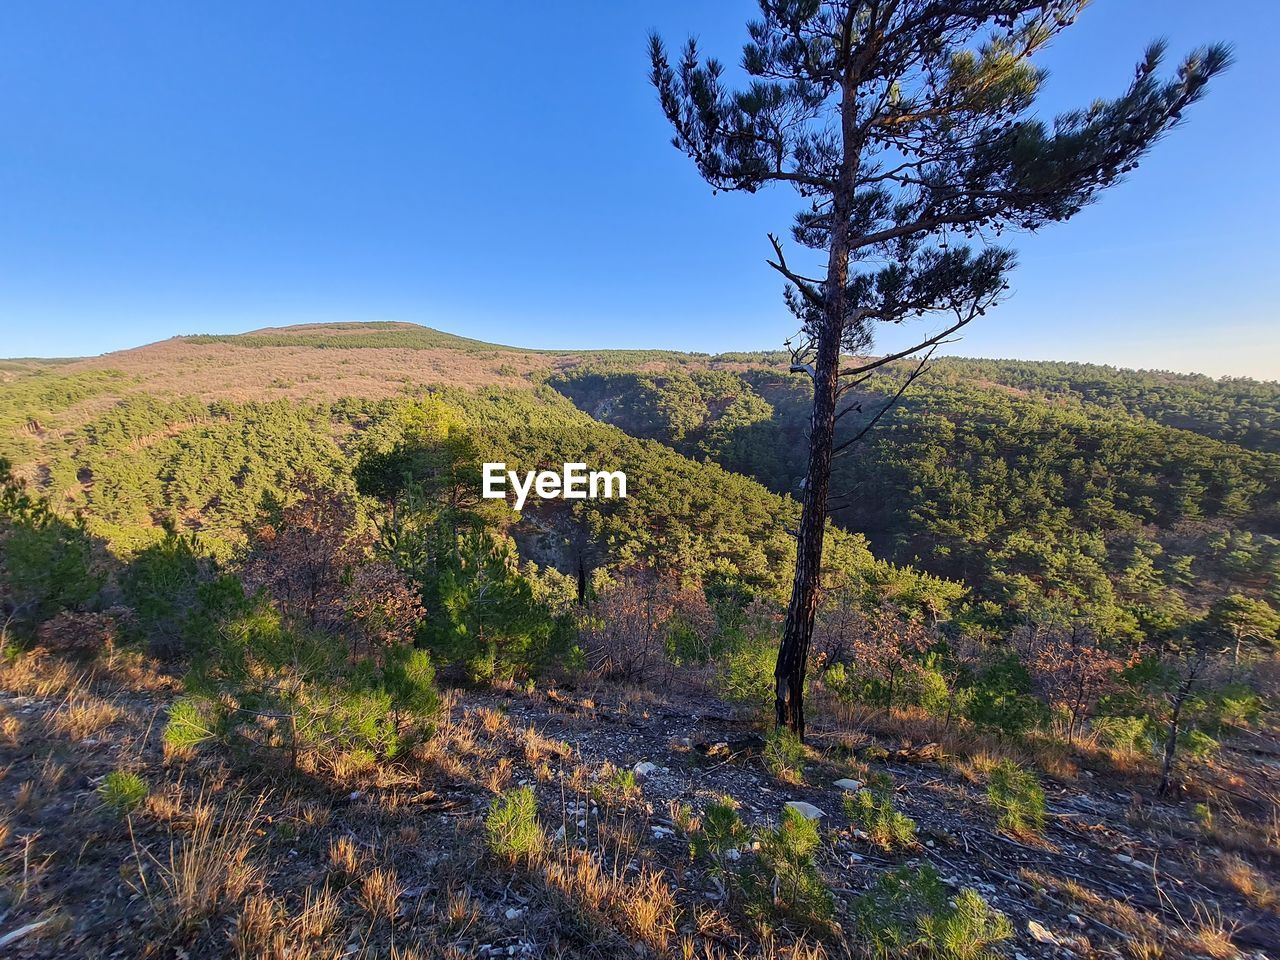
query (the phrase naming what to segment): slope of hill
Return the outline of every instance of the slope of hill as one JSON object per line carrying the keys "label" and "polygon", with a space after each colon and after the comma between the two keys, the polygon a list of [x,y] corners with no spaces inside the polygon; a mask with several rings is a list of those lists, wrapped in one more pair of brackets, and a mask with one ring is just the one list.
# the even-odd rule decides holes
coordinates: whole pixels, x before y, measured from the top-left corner
{"label": "slope of hill", "polygon": [[[689,355],[654,351],[537,352],[494,346],[409,325],[291,327],[236,337],[188,337],[88,360],[0,362],[0,457],[15,460],[26,487],[0,467],[0,639],[0,939],[24,956],[586,956],[893,957],[1095,955],[1227,957],[1276,942],[1280,852],[1274,768],[1280,460],[1266,434],[1271,386],[973,361],[945,361],[839,465],[808,679],[809,743],[770,729],[777,637],[788,599],[808,393],[780,354]],[[522,512],[478,496],[483,461],[523,471],[579,460],[629,474],[627,499],[531,501]],[[882,406],[898,370],[847,419],[855,430]]]}

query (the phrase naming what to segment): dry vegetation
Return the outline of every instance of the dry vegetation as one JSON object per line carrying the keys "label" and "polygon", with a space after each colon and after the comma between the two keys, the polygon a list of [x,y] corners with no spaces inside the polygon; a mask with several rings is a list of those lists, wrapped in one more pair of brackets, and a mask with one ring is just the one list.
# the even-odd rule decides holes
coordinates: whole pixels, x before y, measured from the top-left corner
{"label": "dry vegetation", "polygon": [[[1046,780],[1049,815],[1043,834],[1015,837],[998,829],[985,789],[1000,761],[1036,762],[1036,745],[939,739],[936,723],[907,713],[828,711],[790,784],[769,772],[755,726],[692,687],[692,695],[613,687],[449,692],[434,736],[393,761],[289,774],[251,754],[211,746],[165,753],[160,733],[178,684],[161,670],[131,657],[79,667],[38,653],[10,659],[0,677],[1,937],[9,936],[5,956],[325,958],[534,956],[815,957],[863,955],[850,910],[885,871],[898,865],[931,865],[952,894],[969,887],[1013,921],[1014,938],[993,948],[999,956],[1226,957],[1268,949],[1278,938],[1275,778],[1236,779],[1230,751],[1191,794],[1168,804],[1146,800],[1155,769],[1148,760],[1112,768],[1097,745],[1082,745],[1067,776]],[[821,922],[757,904],[740,865],[754,859],[749,842],[719,861],[691,854],[691,839],[705,835],[708,807],[731,796],[745,829],[765,838],[788,800],[809,802],[822,810],[814,863],[834,908]],[[914,838],[882,846],[845,815],[835,780],[847,777],[866,783],[886,782],[894,809],[915,821]],[[107,803],[104,781],[117,770],[140,775],[146,798],[127,810]],[[494,813],[516,796],[527,796],[532,817]],[[1211,827],[1196,820],[1195,802],[1216,811]]]}

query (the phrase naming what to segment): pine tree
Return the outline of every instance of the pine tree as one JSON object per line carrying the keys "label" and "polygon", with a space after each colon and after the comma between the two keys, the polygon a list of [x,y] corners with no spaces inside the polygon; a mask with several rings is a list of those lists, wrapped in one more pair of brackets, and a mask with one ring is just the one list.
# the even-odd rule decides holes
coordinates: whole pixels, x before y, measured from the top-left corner
{"label": "pine tree", "polygon": [[[730,89],[721,62],[703,58],[692,39],[674,65],[659,37],[651,37],[652,78],[678,147],[689,155],[714,189],[753,192],[773,183],[790,184],[806,202],[791,231],[797,244],[825,254],[825,271],[792,267],[775,235],[770,265],[786,279],[786,302],[801,324],[791,344],[793,368],[813,379],[813,405],[793,589],[776,668],[776,719],[804,735],[803,682],[817,601],[832,458],[865,435],[923,370],[934,348],[1002,299],[1014,252],[988,242],[1007,229],[1029,230],[1068,219],[1133,168],[1231,59],[1225,46],[1192,52],[1170,80],[1159,78],[1165,47],[1157,42],[1145,52],[1127,91],[1045,123],[1031,113],[1045,76],[1033,58],[1074,21],[1088,0],[760,0],[761,19],[751,23],[741,65],[752,80],[744,89]],[[881,369],[907,358],[914,359],[890,400],[846,436],[836,437],[841,418],[859,409],[848,395]],[[902,351],[867,360],[878,326],[936,314],[948,317],[942,329]],[[980,240],[977,250],[956,238]]]}

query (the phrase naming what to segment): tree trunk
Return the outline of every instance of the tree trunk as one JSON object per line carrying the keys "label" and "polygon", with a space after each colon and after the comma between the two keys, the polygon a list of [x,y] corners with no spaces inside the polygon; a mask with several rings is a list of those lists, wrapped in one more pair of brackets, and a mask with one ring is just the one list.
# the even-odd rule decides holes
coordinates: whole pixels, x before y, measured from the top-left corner
{"label": "tree trunk", "polygon": [[814,383],[814,401],[811,425],[809,459],[797,542],[795,576],[782,639],[775,668],[776,698],[776,725],[789,727],[803,740],[805,727],[803,703],[803,688],[809,647],[812,636],[820,586],[823,542],[832,457],[841,325],[826,323],[819,337]]}
{"label": "tree trunk", "polygon": [[1164,752],[1161,780],[1158,791],[1159,796],[1165,796],[1169,791],[1171,784],[1171,773],[1175,755],[1180,711],[1182,706],[1182,701],[1180,698],[1173,704]]}

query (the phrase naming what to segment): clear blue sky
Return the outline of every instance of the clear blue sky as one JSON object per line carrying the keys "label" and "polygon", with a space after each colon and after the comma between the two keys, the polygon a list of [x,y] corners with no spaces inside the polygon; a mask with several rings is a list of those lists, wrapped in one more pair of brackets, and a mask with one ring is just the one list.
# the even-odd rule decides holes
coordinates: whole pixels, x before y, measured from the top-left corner
{"label": "clear blue sky", "polygon": [[[695,32],[707,48],[736,64],[752,0],[442,4],[399,2],[45,2],[9,5],[0,34],[0,356],[91,354],[185,333],[241,330],[285,323],[377,319],[409,320],[480,338],[538,347],[669,347],[709,351],[776,347],[791,330],[774,274],[764,265],[767,231],[787,229],[796,198],[784,188],[757,197],[713,196],[669,138],[645,75],[645,33],[656,27],[676,43]],[[1068,359],[1280,378],[1280,191],[1277,187],[1280,6],[1268,0],[1099,0],[1049,55],[1051,110],[1121,90],[1145,42],[1164,34],[1177,54],[1204,41],[1233,41],[1239,62],[1141,170],[1073,222],[1024,239],[1014,297],[951,350],[973,355]]]}

